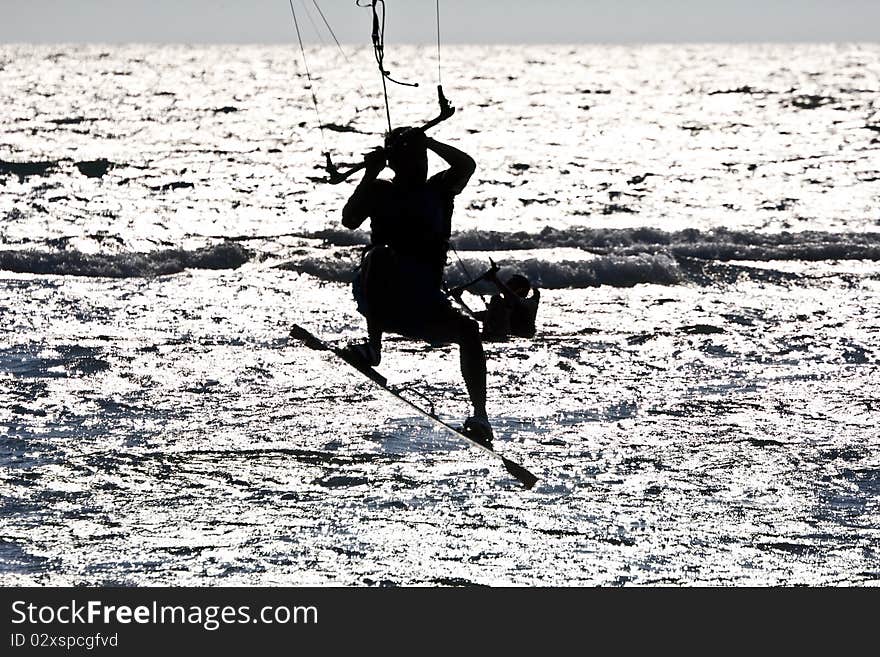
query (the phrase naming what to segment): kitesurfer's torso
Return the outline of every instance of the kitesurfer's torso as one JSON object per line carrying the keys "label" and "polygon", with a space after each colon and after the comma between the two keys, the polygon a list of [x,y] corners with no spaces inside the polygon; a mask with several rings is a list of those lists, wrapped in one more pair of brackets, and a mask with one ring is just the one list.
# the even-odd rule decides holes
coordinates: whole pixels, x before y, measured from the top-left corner
{"label": "kitesurfer's torso", "polygon": [[450,236],[454,194],[446,183],[445,173],[440,173],[420,184],[406,186],[383,180],[373,181],[370,191],[371,242],[373,246],[384,245],[390,246],[400,259],[429,270],[438,287],[441,281]]}

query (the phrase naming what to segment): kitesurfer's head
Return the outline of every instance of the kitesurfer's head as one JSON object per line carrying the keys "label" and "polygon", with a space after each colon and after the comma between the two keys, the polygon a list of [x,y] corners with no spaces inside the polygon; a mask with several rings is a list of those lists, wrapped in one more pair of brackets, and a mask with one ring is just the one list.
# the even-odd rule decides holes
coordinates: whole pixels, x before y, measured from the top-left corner
{"label": "kitesurfer's head", "polygon": [[426,141],[426,136],[422,130],[409,127],[399,127],[387,134],[385,141],[385,147],[388,165],[395,173],[395,180],[407,183],[422,183],[427,179],[428,163]]}
{"label": "kitesurfer's head", "polygon": [[528,295],[531,290],[531,284],[525,276],[519,274],[515,274],[510,277],[506,283],[507,287],[516,294],[524,299]]}

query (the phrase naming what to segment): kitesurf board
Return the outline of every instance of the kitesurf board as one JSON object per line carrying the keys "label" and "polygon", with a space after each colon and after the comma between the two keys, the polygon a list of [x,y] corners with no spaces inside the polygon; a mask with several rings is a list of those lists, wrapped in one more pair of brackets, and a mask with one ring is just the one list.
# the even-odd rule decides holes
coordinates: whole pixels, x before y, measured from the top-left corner
{"label": "kitesurf board", "polygon": [[291,337],[304,343],[306,347],[316,350],[330,352],[368,378],[376,385],[406,404],[457,438],[467,441],[470,445],[479,449],[495,458],[500,459],[507,471],[528,489],[532,489],[538,478],[522,466],[496,452],[491,446],[482,443],[442,420],[435,414],[425,409],[403,396],[400,391],[390,386],[386,378],[373,368],[354,363],[343,350],[335,347],[321,340],[302,327],[295,324],[290,332]]}

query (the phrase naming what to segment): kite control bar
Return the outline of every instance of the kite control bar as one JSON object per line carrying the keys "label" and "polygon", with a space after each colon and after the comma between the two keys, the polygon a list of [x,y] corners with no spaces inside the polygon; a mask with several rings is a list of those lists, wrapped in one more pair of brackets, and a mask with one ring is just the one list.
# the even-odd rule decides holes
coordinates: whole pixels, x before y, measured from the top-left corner
{"label": "kite control bar", "polygon": [[[325,167],[328,173],[328,177],[327,181],[331,184],[338,184],[346,180],[354,174],[366,167],[366,162],[362,162],[342,172],[333,163],[329,152],[324,153],[326,160]],[[437,85],[437,89],[440,108],[440,112],[438,116],[424,124],[419,130],[424,132],[434,127],[452,116],[455,112],[455,108],[451,106],[448,100],[445,96],[441,85]]]}

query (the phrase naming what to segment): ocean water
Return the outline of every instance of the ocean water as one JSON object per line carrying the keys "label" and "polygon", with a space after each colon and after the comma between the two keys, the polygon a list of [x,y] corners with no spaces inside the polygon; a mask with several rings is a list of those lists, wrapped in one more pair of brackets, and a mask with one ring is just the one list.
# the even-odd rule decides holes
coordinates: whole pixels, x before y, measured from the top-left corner
{"label": "ocean water", "polygon": [[[286,337],[294,321],[340,343],[364,335],[348,285],[365,233],[342,229],[339,212],[354,184],[321,184],[322,150],[350,163],[381,140],[385,113],[371,51],[308,50],[319,111],[315,114],[298,51],[292,47],[0,46],[0,481],[0,584],[415,585],[877,584],[880,580],[880,268],[880,45],[618,47],[445,47],[442,83],[458,113],[432,133],[473,154],[479,170],[456,204],[453,242],[468,271],[482,271],[492,259],[533,279],[543,290],[537,338],[489,344],[489,408],[499,450],[540,475],[535,489],[523,492],[495,462],[443,434],[346,368]],[[432,397],[444,418],[459,422],[469,410],[453,347],[435,348],[391,337],[380,368],[390,381]],[[386,63],[393,75],[421,86],[390,89],[394,125],[423,122],[437,113],[432,49],[389,45]],[[452,253],[446,277],[454,285],[466,277]]]}

